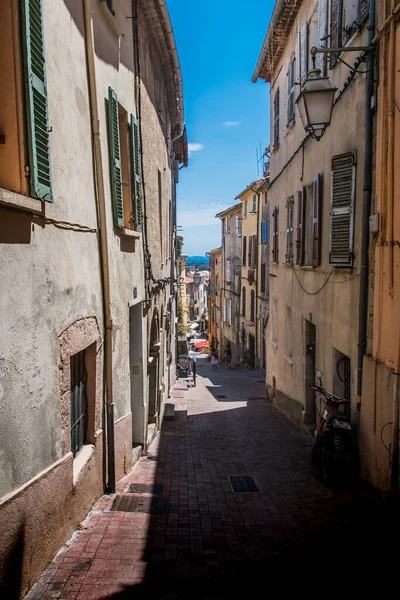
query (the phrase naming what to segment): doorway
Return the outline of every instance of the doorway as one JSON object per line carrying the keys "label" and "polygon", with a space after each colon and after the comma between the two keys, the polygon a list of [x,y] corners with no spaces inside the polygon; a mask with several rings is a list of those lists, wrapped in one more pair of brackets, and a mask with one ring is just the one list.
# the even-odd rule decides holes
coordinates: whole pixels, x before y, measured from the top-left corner
{"label": "doorway", "polygon": [[152,320],[150,336],[148,367],[148,382],[149,396],[148,413],[147,436],[147,445],[150,444],[157,430],[159,423],[159,411],[160,407],[159,396],[159,372],[160,350],[161,345],[160,338],[160,328],[158,314],[156,308]]}
{"label": "doorway", "polygon": [[131,395],[132,427],[132,438],[134,446],[138,444],[143,445],[145,440],[144,394],[143,363],[143,357],[145,354],[143,351],[143,312],[141,302],[129,307],[129,355],[130,373]]}
{"label": "doorway", "polygon": [[255,339],[254,335],[250,334],[249,333],[248,339],[249,337],[249,363],[252,369],[255,369]]}
{"label": "doorway", "polygon": [[311,321],[305,320],[305,382],[306,388],[305,392],[306,402],[304,418],[304,425],[316,425],[316,403],[315,392],[310,387],[310,383],[315,383],[316,359],[316,327]]}

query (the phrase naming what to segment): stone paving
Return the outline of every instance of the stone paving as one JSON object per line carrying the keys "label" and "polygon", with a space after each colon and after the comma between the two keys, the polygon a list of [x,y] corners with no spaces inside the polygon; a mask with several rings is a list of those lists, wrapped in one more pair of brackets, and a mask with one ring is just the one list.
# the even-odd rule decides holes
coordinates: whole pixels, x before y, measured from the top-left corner
{"label": "stone paving", "polygon": [[[110,511],[116,495],[103,496],[68,543],[60,551],[27,596],[27,600],[54,598],[83,600],[109,598],[209,599],[263,597],[275,590],[279,594],[293,590],[315,594],[318,579],[332,578],[331,570],[346,575],[359,563],[367,573],[372,564],[376,575],[382,563],[387,570],[391,556],[386,541],[389,516],[372,497],[358,489],[330,490],[323,486],[315,475],[310,456],[310,440],[274,409],[264,396],[264,385],[260,374],[251,371],[219,368],[217,372],[212,371],[208,361],[199,359],[197,387],[187,390],[181,379],[172,391],[170,400],[175,406],[175,419],[164,421],[161,433],[153,444],[148,455],[141,458],[130,474],[118,483],[117,495],[147,498],[164,498],[169,502],[166,514]],[[230,476],[251,476],[259,492],[233,492]],[[129,485],[134,484],[159,485],[153,491],[148,487],[136,494],[129,493]]]}

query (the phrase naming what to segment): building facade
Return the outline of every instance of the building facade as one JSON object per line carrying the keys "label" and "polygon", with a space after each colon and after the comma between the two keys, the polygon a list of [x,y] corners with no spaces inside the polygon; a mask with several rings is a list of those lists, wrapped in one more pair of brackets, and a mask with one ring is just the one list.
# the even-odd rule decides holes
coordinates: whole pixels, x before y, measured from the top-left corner
{"label": "building facade", "polygon": [[27,589],[105,489],[114,490],[116,481],[132,467],[132,447],[138,443],[145,448],[161,423],[163,402],[175,377],[175,316],[176,312],[175,263],[175,190],[178,166],[187,162],[187,147],[183,122],[182,90],[177,59],[171,24],[166,6],[148,1],[119,1],[87,0],[83,2],[26,0],[20,3],[8,0],[0,6],[1,66],[7,82],[0,93],[0,210],[1,336],[0,512],[3,540],[0,567],[0,587],[6,585],[9,558],[22,539],[24,547],[21,569],[21,594]]}
{"label": "building facade", "polygon": [[215,348],[219,354],[221,347],[221,301],[222,261],[222,248],[216,248],[208,253],[210,261],[210,275],[209,284],[208,307],[208,336],[210,349]]}
{"label": "building facade", "polygon": [[270,207],[268,201],[269,171],[269,162],[265,169],[265,178],[258,188],[258,238],[257,282],[258,280],[257,295],[257,306],[256,310],[257,314],[257,339],[258,345],[257,352],[259,359],[258,368],[264,371],[266,370],[267,351],[266,342],[266,334],[270,308],[269,303],[269,274],[270,252]]}
{"label": "building facade", "polygon": [[[367,45],[366,2],[316,0],[292,5],[285,1],[276,4],[252,81],[263,79],[270,84],[271,135],[270,178],[267,203],[271,225],[269,280],[269,316],[266,329],[267,347],[266,365],[267,391],[274,404],[299,424],[315,429],[321,408],[308,384],[314,380],[316,368],[322,370],[324,386],[336,394],[351,398],[351,419],[358,427],[359,405],[356,391],[357,375],[357,348],[364,140],[360,134],[365,124],[365,76],[352,71],[338,59],[338,53],[317,55],[317,66],[326,74],[337,89],[331,124],[321,140],[317,141],[306,135],[297,110],[295,100],[310,67],[310,47],[318,46],[342,47],[346,45]],[[341,58],[353,64],[355,55],[343,52]]]}
{"label": "building facade", "polygon": [[239,203],[215,215],[221,220],[222,253],[221,258],[220,299],[222,313],[220,322],[221,332],[219,338],[221,342],[221,358],[225,349],[228,344],[231,350],[232,364],[240,364],[241,354],[240,325],[240,300],[241,278],[241,260],[242,212],[242,204]]}

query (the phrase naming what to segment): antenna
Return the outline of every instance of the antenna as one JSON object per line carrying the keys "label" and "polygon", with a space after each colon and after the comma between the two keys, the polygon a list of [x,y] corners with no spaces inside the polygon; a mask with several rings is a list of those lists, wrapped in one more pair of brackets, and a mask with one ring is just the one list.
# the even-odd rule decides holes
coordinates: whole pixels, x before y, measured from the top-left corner
{"label": "antenna", "polygon": [[257,177],[259,177],[259,162],[258,149],[256,146],[256,156],[257,172]]}

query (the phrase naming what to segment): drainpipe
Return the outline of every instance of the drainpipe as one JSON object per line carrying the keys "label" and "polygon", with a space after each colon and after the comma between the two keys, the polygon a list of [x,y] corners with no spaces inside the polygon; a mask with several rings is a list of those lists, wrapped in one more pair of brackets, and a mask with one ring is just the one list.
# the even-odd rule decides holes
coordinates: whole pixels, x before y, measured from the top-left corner
{"label": "drainpipe", "polygon": [[[369,231],[369,223],[372,183],[372,151],[373,133],[372,129],[373,121],[373,116],[371,103],[373,95],[375,56],[374,52],[368,52],[368,58],[366,79],[365,102],[365,139],[364,162],[363,204],[362,215],[361,261],[360,272],[359,314],[358,325],[358,359],[357,390],[358,402],[361,403],[363,366],[363,359],[366,352],[367,340],[368,294],[368,269]],[[372,45],[374,37],[375,23],[375,0],[369,0],[368,46]]]}
{"label": "drainpipe", "polygon": [[115,462],[114,429],[113,377],[112,362],[112,331],[113,327],[111,311],[110,288],[109,258],[106,219],[106,207],[102,161],[96,79],[95,66],[95,58],[93,34],[92,9],[92,0],[83,0],[84,10],[85,36],[87,63],[89,83],[89,96],[92,124],[93,146],[95,166],[97,213],[99,228],[101,270],[103,294],[103,304],[105,328],[104,336],[105,340],[104,346],[106,406],[107,410],[107,435],[108,491],[111,493],[115,492]]}

